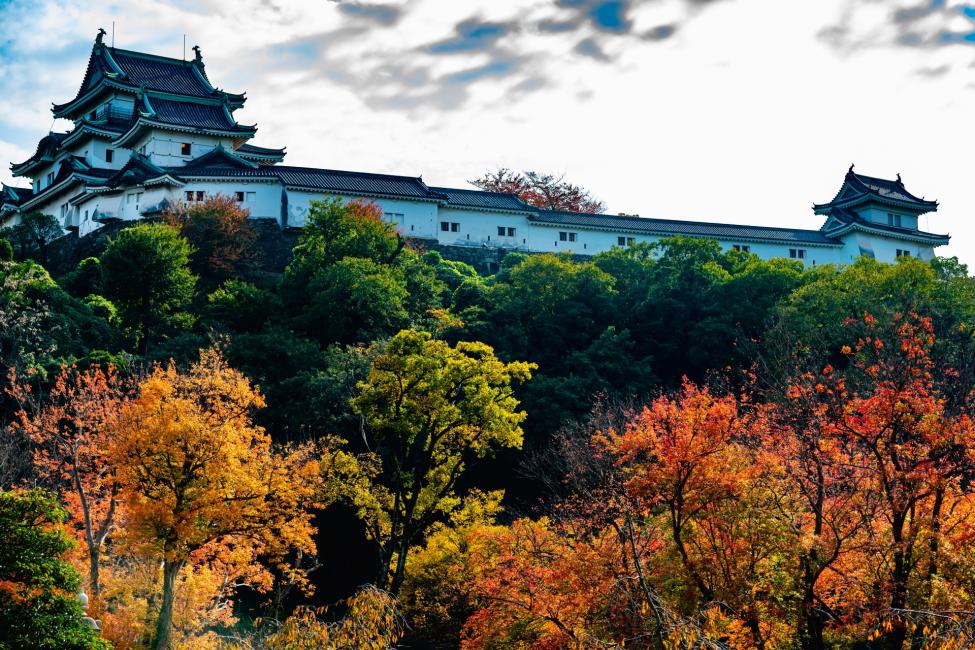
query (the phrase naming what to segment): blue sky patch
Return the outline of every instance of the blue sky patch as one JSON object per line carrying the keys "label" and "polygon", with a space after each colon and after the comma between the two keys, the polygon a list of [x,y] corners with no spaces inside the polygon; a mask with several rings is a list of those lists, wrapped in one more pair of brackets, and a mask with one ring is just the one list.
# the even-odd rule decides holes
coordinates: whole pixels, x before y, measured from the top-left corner
{"label": "blue sky patch", "polygon": [[606,2],[602,2],[597,4],[591,8],[590,14],[595,25],[599,28],[607,31],[618,32],[625,32],[629,30],[630,26],[630,21],[625,18],[627,3],[620,0],[611,0]]}
{"label": "blue sky patch", "polygon": [[510,24],[482,22],[474,20],[465,20],[456,26],[457,36],[431,45],[429,49],[433,54],[446,54],[484,50],[489,48],[498,40],[510,32],[512,28]]}

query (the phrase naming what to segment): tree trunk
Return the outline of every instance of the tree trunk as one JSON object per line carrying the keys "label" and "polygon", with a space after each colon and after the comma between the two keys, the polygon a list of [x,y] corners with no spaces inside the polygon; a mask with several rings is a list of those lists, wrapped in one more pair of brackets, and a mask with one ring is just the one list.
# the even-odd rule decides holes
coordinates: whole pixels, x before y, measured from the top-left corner
{"label": "tree trunk", "polygon": [[910,559],[909,550],[905,547],[903,535],[907,513],[894,512],[892,527],[892,537],[895,547],[893,555],[893,569],[891,574],[892,584],[892,592],[890,604],[890,609],[898,614],[892,619],[893,627],[888,636],[887,648],[891,650],[902,650],[907,637],[907,625],[902,612],[906,609],[908,594],[908,581],[910,570]]}
{"label": "tree trunk", "polygon": [[162,602],[156,628],[155,638],[151,650],[169,650],[172,644],[171,633],[175,595],[175,580],[182,567],[182,563],[172,562],[165,560],[164,565]]}
{"label": "tree trunk", "polygon": [[824,624],[820,612],[816,609],[814,585],[816,581],[814,568],[818,561],[815,549],[804,555],[801,561],[802,571],[802,585],[801,589],[802,597],[798,614],[797,632],[801,650],[824,650],[823,634]]}
{"label": "tree trunk", "polygon": [[90,596],[94,599],[98,599],[100,595],[100,580],[99,575],[100,549],[93,544],[89,544],[89,559],[90,563],[89,572],[89,584]]}

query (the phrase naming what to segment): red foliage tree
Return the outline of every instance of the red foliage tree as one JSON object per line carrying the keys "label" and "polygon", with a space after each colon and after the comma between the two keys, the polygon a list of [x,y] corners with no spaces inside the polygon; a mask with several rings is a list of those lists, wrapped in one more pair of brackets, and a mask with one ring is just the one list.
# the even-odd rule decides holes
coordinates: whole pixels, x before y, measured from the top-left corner
{"label": "red foliage tree", "polygon": [[34,465],[39,475],[59,491],[71,516],[71,520],[87,550],[89,566],[88,578],[91,595],[97,598],[101,590],[99,571],[102,550],[106,539],[118,521],[118,489],[114,468],[107,455],[111,434],[111,425],[132,393],[131,382],[121,377],[112,365],[105,368],[95,366],[83,371],[73,367],[63,367],[49,392],[38,394],[29,383],[12,380],[10,393],[21,405],[16,425],[34,442]]}
{"label": "red foliage tree", "polygon": [[585,213],[602,213],[606,206],[599,200],[592,196],[588,190],[565,181],[563,174],[558,176],[531,171],[521,173],[502,167],[468,182],[482,190],[514,194],[529,205],[543,209]]}

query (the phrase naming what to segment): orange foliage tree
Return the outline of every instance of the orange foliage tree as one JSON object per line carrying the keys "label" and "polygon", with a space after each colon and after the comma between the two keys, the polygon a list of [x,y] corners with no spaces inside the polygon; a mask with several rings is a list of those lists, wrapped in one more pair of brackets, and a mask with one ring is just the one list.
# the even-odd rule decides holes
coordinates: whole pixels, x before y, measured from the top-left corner
{"label": "orange foliage tree", "polygon": [[178,372],[174,365],[157,369],[140,384],[138,396],[124,406],[115,428],[110,452],[128,513],[127,535],[145,554],[161,560],[163,569],[162,599],[152,648],[170,648],[177,579],[186,564],[215,563],[239,579],[224,582],[233,585],[244,579],[266,589],[270,575],[257,561],[261,557],[282,558],[291,549],[314,553],[310,508],[314,507],[320,483],[319,466],[309,445],[279,452],[273,448],[269,436],[251,421],[252,411],[263,406],[263,399],[242,374],[228,367],[216,350],[205,350],[187,372]]}
{"label": "orange foliage tree", "polygon": [[118,487],[113,466],[108,455],[112,426],[122,407],[131,395],[131,382],[121,377],[114,367],[94,366],[84,371],[63,366],[48,392],[38,393],[30,383],[20,382],[12,377],[10,393],[21,405],[16,425],[34,442],[34,465],[40,476],[58,489],[71,517],[71,521],[86,547],[88,558],[88,579],[91,595],[97,599],[101,591],[99,572],[102,552],[106,539],[116,525],[118,517]]}
{"label": "orange foliage tree", "polygon": [[870,315],[852,323],[860,333],[853,345],[843,347],[837,364],[795,377],[781,402],[758,405],[745,396],[718,395],[691,384],[593,435],[586,472],[602,476],[599,489],[576,490],[575,505],[550,508],[551,518],[482,528],[467,563],[477,610],[465,626],[465,646],[480,648],[529,641],[536,647],[682,647],[781,648],[799,646],[805,650],[869,641],[883,649],[971,647],[975,639],[971,541],[975,538],[975,430],[966,401],[946,397],[940,388],[957,376],[951,368],[936,366],[930,351],[935,343],[930,319],[898,315],[881,326]]}

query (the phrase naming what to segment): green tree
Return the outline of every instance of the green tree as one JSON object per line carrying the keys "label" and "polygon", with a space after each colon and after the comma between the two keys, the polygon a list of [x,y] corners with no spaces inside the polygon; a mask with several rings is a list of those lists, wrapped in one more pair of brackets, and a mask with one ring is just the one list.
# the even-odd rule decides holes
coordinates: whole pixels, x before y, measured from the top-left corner
{"label": "green tree", "polygon": [[34,256],[44,266],[48,265],[48,253],[50,243],[63,236],[65,232],[54,216],[35,211],[22,215],[19,223],[4,230],[2,234],[20,249],[19,253],[22,260]]}
{"label": "green tree", "polygon": [[366,342],[389,335],[409,324],[410,314],[406,305],[409,295],[403,276],[397,269],[363,258],[346,258],[336,263],[317,270],[307,284],[307,302],[296,318],[296,323],[311,336],[324,344]]}
{"label": "green tree", "polygon": [[503,363],[483,342],[460,342],[454,347],[423,332],[404,330],[394,336],[373,362],[368,378],[360,384],[360,394],[352,400],[353,409],[364,417],[364,433],[381,461],[382,472],[371,493],[360,495],[359,502],[370,533],[380,547],[379,585],[395,595],[404,581],[407,555],[411,547],[421,543],[430,526],[456,509],[462,503],[456,487],[469,459],[485,457],[500,448],[518,448],[522,443],[521,423],[525,416],[512,392],[512,384],[529,380],[533,365],[522,362]]}
{"label": "green tree", "polygon": [[192,298],[197,279],[188,267],[192,248],[174,227],[161,224],[141,224],[121,231],[101,255],[104,291],[119,309],[124,324],[136,333],[138,348],[143,355],[147,352],[150,340],[164,325],[172,323],[185,316],[183,310]]}
{"label": "green tree", "polygon": [[946,377],[939,388],[953,401],[963,400],[975,379],[975,278],[968,276],[967,268],[955,259],[937,259],[928,262],[912,258],[902,258],[897,264],[883,264],[871,258],[862,257],[847,267],[823,266],[807,273],[807,281],[778,305],[773,313],[775,318],[761,348],[762,358],[768,369],[767,381],[784,386],[784,379],[798,369],[819,368],[829,362],[843,368],[846,356],[839,353],[841,346],[858,337],[852,330],[867,312],[881,322],[893,324],[895,315],[913,312],[932,318],[936,343],[931,353],[934,362],[957,369],[961,376]]}
{"label": "green tree", "polygon": [[82,298],[91,294],[97,294],[101,292],[102,271],[100,259],[93,257],[88,257],[80,261],[76,268],[59,280],[61,284],[71,295]]}
{"label": "green tree", "polygon": [[29,648],[58,650],[75,649],[108,649],[111,645],[98,637],[96,632],[84,623],[82,609],[76,597],[80,587],[80,575],[62,558],[73,545],[60,526],[65,517],[65,512],[54,499],[38,491],[0,491],[0,534],[4,540],[0,547],[0,650],[19,650]]}
{"label": "green tree", "polygon": [[93,348],[111,348],[114,343],[114,334],[108,322],[97,315],[90,306],[66,293],[40,265],[27,261],[22,263],[0,262],[0,367],[22,370],[29,368],[44,370],[84,356]]}
{"label": "green tree", "polygon": [[382,219],[382,212],[377,204],[358,201],[346,202],[337,198],[328,200],[311,201],[306,225],[293,252],[293,258],[287,270],[287,276],[291,283],[300,287],[318,269],[338,262],[347,257],[365,258],[381,264],[391,264],[405,246],[405,240],[399,235],[393,225]]}
{"label": "green tree", "polygon": [[282,307],[279,297],[276,293],[247,282],[236,280],[229,280],[208,295],[204,314],[210,322],[222,325],[236,332],[257,332],[281,313]]}

